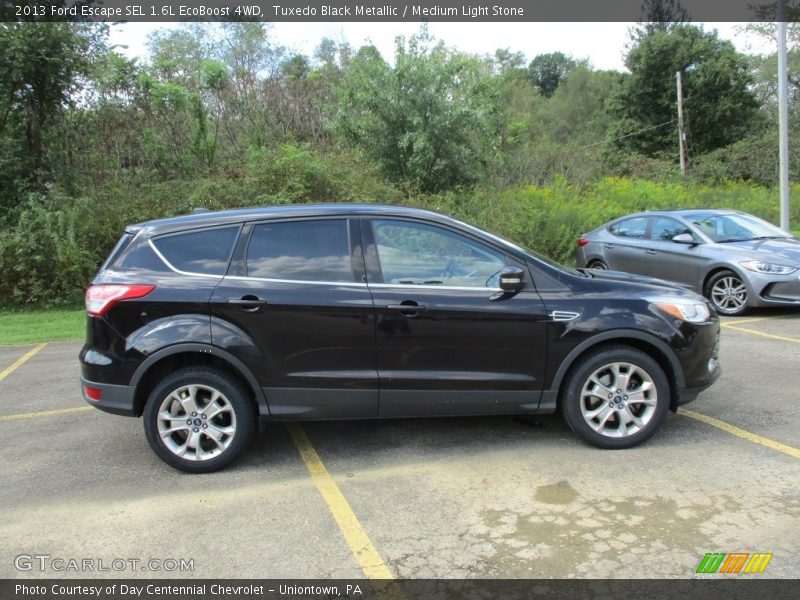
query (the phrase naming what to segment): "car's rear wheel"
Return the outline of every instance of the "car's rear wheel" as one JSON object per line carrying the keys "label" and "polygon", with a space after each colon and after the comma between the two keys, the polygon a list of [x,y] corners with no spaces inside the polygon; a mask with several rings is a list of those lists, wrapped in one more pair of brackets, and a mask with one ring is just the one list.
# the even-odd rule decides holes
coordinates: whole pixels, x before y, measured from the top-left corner
{"label": "car's rear wheel", "polygon": [[144,413],[144,426],[147,439],[156,454],[166,463],[180,470],[195,473],[207,473],[223,468],[236,459],[243,451],[253,434],[255,418],[254,406],[240,382],[223,371],[204,367],[192,367],[176,371],[157,384],[150,395]]}
{"label": "car's rear wheel", "polygon": [[561,401],[562,414],[570,428],[585,441],[597,447],[608,449],[620,449],[633,447],[649,439],[659,428],[667,413],[670,397],[669,384],[663,370],[655,360],[640,350],[625,346],[610,346],[593,352],[582,359],[571,371],[566,381]]}
{"label": "car's rear wheel", "polygon": [[604,262],[600,260],[593,260],[588,263],[587,268],[591,269],[602,270],[608,270],[608,266]]}
{"label": "car's rear wheel", "polygon": [[748,292],[745,284],[739,275],[726,269],[717,273],[709,279],[705,292],[706,297],[711,301],[718,313],[730,316],[736,316],[744,314],[747,309]]}

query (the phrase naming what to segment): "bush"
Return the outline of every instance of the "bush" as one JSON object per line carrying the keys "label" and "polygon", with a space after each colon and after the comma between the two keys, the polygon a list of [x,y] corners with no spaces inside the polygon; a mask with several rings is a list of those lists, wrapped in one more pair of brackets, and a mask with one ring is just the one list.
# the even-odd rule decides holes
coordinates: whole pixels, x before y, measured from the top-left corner
{"label": "bush", "polygon": [[0,285],[0,301],[4,304],[27,305],[40,305],[78,302],[97,265],[95,254],[100,235],[89,224],[100,224],[102,217],[86,199],[67,200],[59,207],[59,196],[52,197],[31,197],[19,210],[19,217],[15,227],[6,229],[0,233],[0,271],[3,275]]}

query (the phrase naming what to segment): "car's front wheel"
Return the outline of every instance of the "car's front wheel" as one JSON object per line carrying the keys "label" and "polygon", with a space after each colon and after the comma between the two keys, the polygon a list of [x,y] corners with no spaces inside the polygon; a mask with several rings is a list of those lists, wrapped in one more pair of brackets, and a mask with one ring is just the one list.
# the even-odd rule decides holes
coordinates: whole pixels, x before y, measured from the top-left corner
{"label": "car's front wheel", "polygon": [[179,470],[195,473],[205,473],[215,471],[228,465],[240,455],[253,435],[255,416],[254,406],[242,384],[224,371],[205,367],[192,367],[176,371],[157,384],[151,393],[144,411],[144,429],[150,446],[163,461]]}
{"label": "car's front wheel", "polygon": [[709,279],[705,292],[706,297],[711,301],[718,313],[730,316],[738,316],[744,314],[747,308],[748,295],[746,286],[741,277],[732,271],[725,270],[717,273]]}
{"label": "car's front wheel", "polygon": [[669,384],[662,368],[653,358],[641,351],[627,346],[610,346],[592,352],[583,358],[572,369],[566,381],[561,400],[562,413],[569,427],[585,441],[600,448],[613,449],[629,448],[644,442],[656,432],[666,416],[670,399]]}

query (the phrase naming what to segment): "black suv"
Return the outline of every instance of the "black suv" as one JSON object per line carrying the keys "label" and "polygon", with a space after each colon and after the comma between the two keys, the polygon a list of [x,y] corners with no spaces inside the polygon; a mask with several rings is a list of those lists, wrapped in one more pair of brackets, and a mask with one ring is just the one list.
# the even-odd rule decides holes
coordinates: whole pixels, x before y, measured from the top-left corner
{"label": "black suv", "polygon": [[719,320],[705,298],[662,281],[619,273],[574,270],[451,218],[427,211],[390,206],[329,204],[246,209],[195,214],[129,226],[86,293],[87,341],[80,354],[83,395],[92,406],[118,415],[143,416],[146,436],[155,453],[170,465],[189,472],[208,472],[229,464],[244,450],[259,420],[305,420],[550,413],[560,410],[571,429],[587,442],[602,448],[631,448],[652,436],[670,410],[691,400],[718,378]]}

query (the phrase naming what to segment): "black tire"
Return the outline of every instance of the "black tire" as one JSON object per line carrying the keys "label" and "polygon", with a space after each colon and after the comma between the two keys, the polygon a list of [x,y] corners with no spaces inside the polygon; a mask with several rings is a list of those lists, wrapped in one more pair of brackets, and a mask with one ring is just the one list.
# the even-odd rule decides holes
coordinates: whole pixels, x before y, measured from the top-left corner
{"label": "black tire", "polygon": [[[235,378],[223,371],[209,367],[191,367],[176,371],[157,384],[150,394],[144,412],[144,428],[147,439],[154,452],[166,463],[179,470],[192,473],[209,473],[223,468],[237,459],[251,440],[255,427],[255,407],[243,385]],[[187,411],[185,406],[193,406],[200,410]],[[186,457],[179,455],[182,448]]]}
{"label": "black tire", "polygon": [[604,270],[608,270],[609,268],[603,261],[596,259],[588,262],[587,268],[591,269]]}
{"label": "black tire", "polygon": [[[723,270],[713,275],[708,281],[704,290],[704,294],[711,302],[719,314],[729,316],[741,316],[747,312],[748,293],[746,286],[739,275],[729,270]],[[728,289],[732,293],[726,296],[725,293]],[[732,292],[739,289],[743,291],[736,293]]]}
{"label": "black tire", "polygon": [[[670,387],[664,371],[656,361],[644,352],[628,346],[614,345],[598,349],[581,358],[571,369],[563,385],[560,403],[561,412],[570,429],[590,445],[605,449],[622,449],[634,447],[646,441],[658,430],[668,411],[670,402]],[[624,374],[630,379],[626,389],[616,387]],[[617,365],[618,380],[614,382],[614,365]],[[593,375],[602,386],[590,382]],[[638,419],[640,426],[631,417]],[[598,416],[590,418],[596,411]],[[629,370],[622,365],[630,365]]]}

